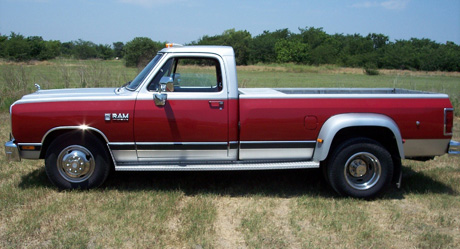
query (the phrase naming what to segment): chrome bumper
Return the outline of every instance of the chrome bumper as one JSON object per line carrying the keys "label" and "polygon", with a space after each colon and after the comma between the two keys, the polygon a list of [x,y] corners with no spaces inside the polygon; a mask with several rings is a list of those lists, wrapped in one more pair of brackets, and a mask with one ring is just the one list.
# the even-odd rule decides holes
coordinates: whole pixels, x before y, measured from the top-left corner
{"label": "chrome bumper", "polygon": [[22,160],[21,159],[18,146],[14,143],[14,139],[5,143],[5,151],[6,157],[8,161],[14,161],[18,162]]}
{"label": "chrome bumper", "polygon": [[460,155],[460,142],[455,141],[451,140],[449,146],[448,154],[451,155]]}

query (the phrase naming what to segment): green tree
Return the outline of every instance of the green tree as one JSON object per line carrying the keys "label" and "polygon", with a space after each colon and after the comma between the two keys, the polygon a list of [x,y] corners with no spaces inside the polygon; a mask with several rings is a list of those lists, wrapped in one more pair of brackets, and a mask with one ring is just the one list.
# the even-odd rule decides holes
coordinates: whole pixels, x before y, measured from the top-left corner
{"label": "green tree", "polygon": [[224,45],[232,46],[235,50],[235,59],[237,64],[240,65],[247,65],[249,61],[249,51],[250,53],[249,47],[252,40],[252,38],[251,34],[247,31],[246,30],[242,31],[235,31],[235,29],[228,29],[230,30],[226,30],[223,34],[224,41]]}
{"label": "green tree", "polygon": [[140,67],[144,66],[156,55],[158,51],[164,47],[164,43],[155,42],[149,38],[145,37],[137,37],[132,40],[126,43],[124,47],[125,53],[125,62],[126,66],[131,67]]}
{"label": "green tree", "polygon": [[282,63],[286,63],[290,62],[297,63],[306,63],[309,59],[310,49],[309,45],[302,42],[298,40],[292,40],[282,39],[277,41],[275,45],[275,50],[277,62]]}
{"label": "green tree", "polygon": [[96,46],[97,45],[92,42],[79,39],[79,40],[74,42],[73,53],[74,56],[78,59],[85,59],[96,58],[97,56],[97,51]]}
{"label": "green tree", "polygon": [[55,58],[59,56],[60,55],[60,51],[61,45],[60,41],[54,40],[50,40],[52,41],[48,41],[44,42],[44,46],[40,52],[40,53],[37,58],[39,60],[47,60]]}
{"label": "green tree", "polygon": [[345,36],[341,35],[341,38],[336,37],[336,41],[340,40],[342,44],[339,58],[340,58],[341,63],[347,66],[358,67],[362,67],[368,64],[377,65],[377,62],[375,56],[375,51],[374,47],[373,42],[370,37],[364,37],[358,34],[348,35]]}
{"label": "green tree", "polygon": [[6,50],[5,48],[8,41],[8,36],[4,35],[1,35],[0,33],[0,56],[1,58],[5,58],[6,56]]}
{"label": "green tree", "polygon": [[10,60],[19,61],[25,61],[30,60],[31,56],[31,52],[32,50],[29,43],[26,38],[22,35],[12,32],[9,37],[10,38],[6,41],[5,52],[6,58]]}
{"label": "green tree", "polygon": [[275,46],[278,41],[284,39],[288,39],[292,33],[287,29],[280,29],[273,32],[265,31],[261,34],[253,38],[250,44],[249,57],[249,63],[255,64],[259,62],[264,63],[273,63],[277,61],[277,57],[275,49]]}
{"label": "green tree", "polygon": [[114,42],[113,44],[114,56],[119,58],[123,58],[124,54],[124,43],[122,42]]}
{"label": "green tree", "polygon": [[42,60],[46,60],[55,58],[60,55],[60,42],[58,41],[44,41],[42,37],[40,36],[31,36],[27,38],[27,40],[31,49],[30,54],[30,59]]}
{"label": "green tree", "polygon": [[382,34],[381,34],[372,33],[367,36],[367,38],[372,40],[373,44],[374,51],[372,54],[373,60],[375,64],[378,68],[383,68],[384,66],[384,56],[386,52],[386,50],[390,44],[389,37]]}
{"label": "green tree", "polygon": [[97,56],[97,58],[100,58],[106,60],[113,58],[114,52],[110,45],[104,45],[100,44],[96,46]]}
{"label": "green tree", "polygon": [[67,57],[71,57],[73,54],[73,52],[75,45],[73,42],[63,42],[65,43],[61,43],[60,49],[61,55]]}
{"label": "green tree", "polygon": [[299,28],[300,33],[299,35],[301,38],[303,43],[309,44],[308,45],[312,48],[310,49],[314,49],[319,46],[322,45],[329,36],[322,28],[318,28],[310,27],[311,28],[305,27],[307,28]]}
{"label": "green tree", "polygon": [[30,57],[33,59],[35,59],[39,57],[39,55],[44,48],[45,46],[45,42],[41,36],[29,36],[28,38],[27,36],[27,41],[29,44],[31,50],[30,51]]}
{"label": "green tree", "polygon": [[460,72],[460,45],[456,45],[455,43],[451,42],[446,42],[446,44],[440,45],[440,46],[437,51],[439,64],[441,69],[447,71],[456,71]]}
{"label": "green tree", "polygon": [[235,29],[230,29],[225,31],[221,35],[211,36],[204,36],[196,42],[192,42],[193,45],[218,45],[233,46],[235,53],[235,60],[238,65],[247,65],[249,61],[249,47],[252,40],[251,34],[247,30],[241,31],[235,31]]}
{"label": "green tree", "polygon": [[413,69],[413,65],[416,63],[413,63],[413,55],[415,51],[412,45],[409,41],[403,40],[398,40],[394,43],[390,43],[386,50],[383,60],[383,67],[393,69]]}
{"label": "green tree", "polygon": [[325,39],[322,43],[318,45],[313,49],[311,51],[311,56],[310,63],[313,64],[317,65],[326,64],[335,64],[340,60],[338,60],[340,52],[340,42],[332,37],[333,36],[330,36]]}
{"label": "green tree", "polygon": [[441,70],[440,63],[439,52],[438,50],[440,45],[437,43],[428,39],[421,39],[411,38],[409,41],[415,52],[415,54],[412,54],[413,58],[413,62],[414,64],[410,66],[419,70],[427,70],[432,71],[437,70]]}
{"label": "green tree", "polygon": [[372,33],[368,35],[367,38],[368,39],[372,40],[373,46],[373,47],[375,50],[385,48],[389,43],[389,37],[382,34],[380,34]]}

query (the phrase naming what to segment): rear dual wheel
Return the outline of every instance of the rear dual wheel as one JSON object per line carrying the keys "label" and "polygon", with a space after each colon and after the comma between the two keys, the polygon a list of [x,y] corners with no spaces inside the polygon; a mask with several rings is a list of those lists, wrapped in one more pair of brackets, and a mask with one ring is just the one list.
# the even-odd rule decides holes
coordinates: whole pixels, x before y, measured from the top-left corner
{"label": "rear dual wheel", "polygon": [[366,138],[355,138],[346,141],[337,147],[334,151],[330,159],[327,160],[326,176],[333,189],[341,195],[359,198],[372,198],[382,193],[391,181],[393,174],[393,161],[389,152],[380,144],[374,140]]}
{"label": "rear dual wheel", "polygon": [[46,172],[51,182],[60,189],[86,189],[98,187],[105,181],[110,171],[109,153],[102,142],[91,134],[80,135],[74,134],[65,134],[60,136],[52,142],[46,154],[45,163]]}

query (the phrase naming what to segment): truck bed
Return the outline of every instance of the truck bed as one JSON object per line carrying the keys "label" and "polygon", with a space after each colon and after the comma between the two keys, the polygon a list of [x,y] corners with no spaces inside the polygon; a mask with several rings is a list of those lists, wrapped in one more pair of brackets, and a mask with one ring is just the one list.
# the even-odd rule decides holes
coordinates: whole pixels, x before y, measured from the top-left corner
{"label": "truck bed", "polygon": [[[240,141],[256,141],[260,140],[273,141],[315,141],[326,121],[337,115],[348,114],[353,115],[366,114],[375,114],[387,117],[394,121],[405,141],[404,148],[406,157],[439,155],[444,154],[449,140],[443,132],[444,128],[444,113],[449,104],[448,95],[444,94],[393,88],[379,88],[375,89],[363,88],[252,88],[239,88]],[[244,151],[240,150],[240,155],[244,155]],[[308,154],[302,151],[302,155]]]}

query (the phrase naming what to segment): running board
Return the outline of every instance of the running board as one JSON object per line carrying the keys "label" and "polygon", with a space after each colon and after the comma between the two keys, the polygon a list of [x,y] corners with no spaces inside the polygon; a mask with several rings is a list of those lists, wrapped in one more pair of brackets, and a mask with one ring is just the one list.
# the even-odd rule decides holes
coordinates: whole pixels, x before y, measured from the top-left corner
{"label": "running board", "polygon": [[291,169],[298,169],[319,168],[319,162],[309,161],[297,161],[293,162],[282,162],[260,163],[229,163],[193,164],[167,164],[163,165],[151,164],[142,164],[136,165],[130,164],[116,165],[115,168],[116,171],[226,171],[249,170],[268,170]]}

